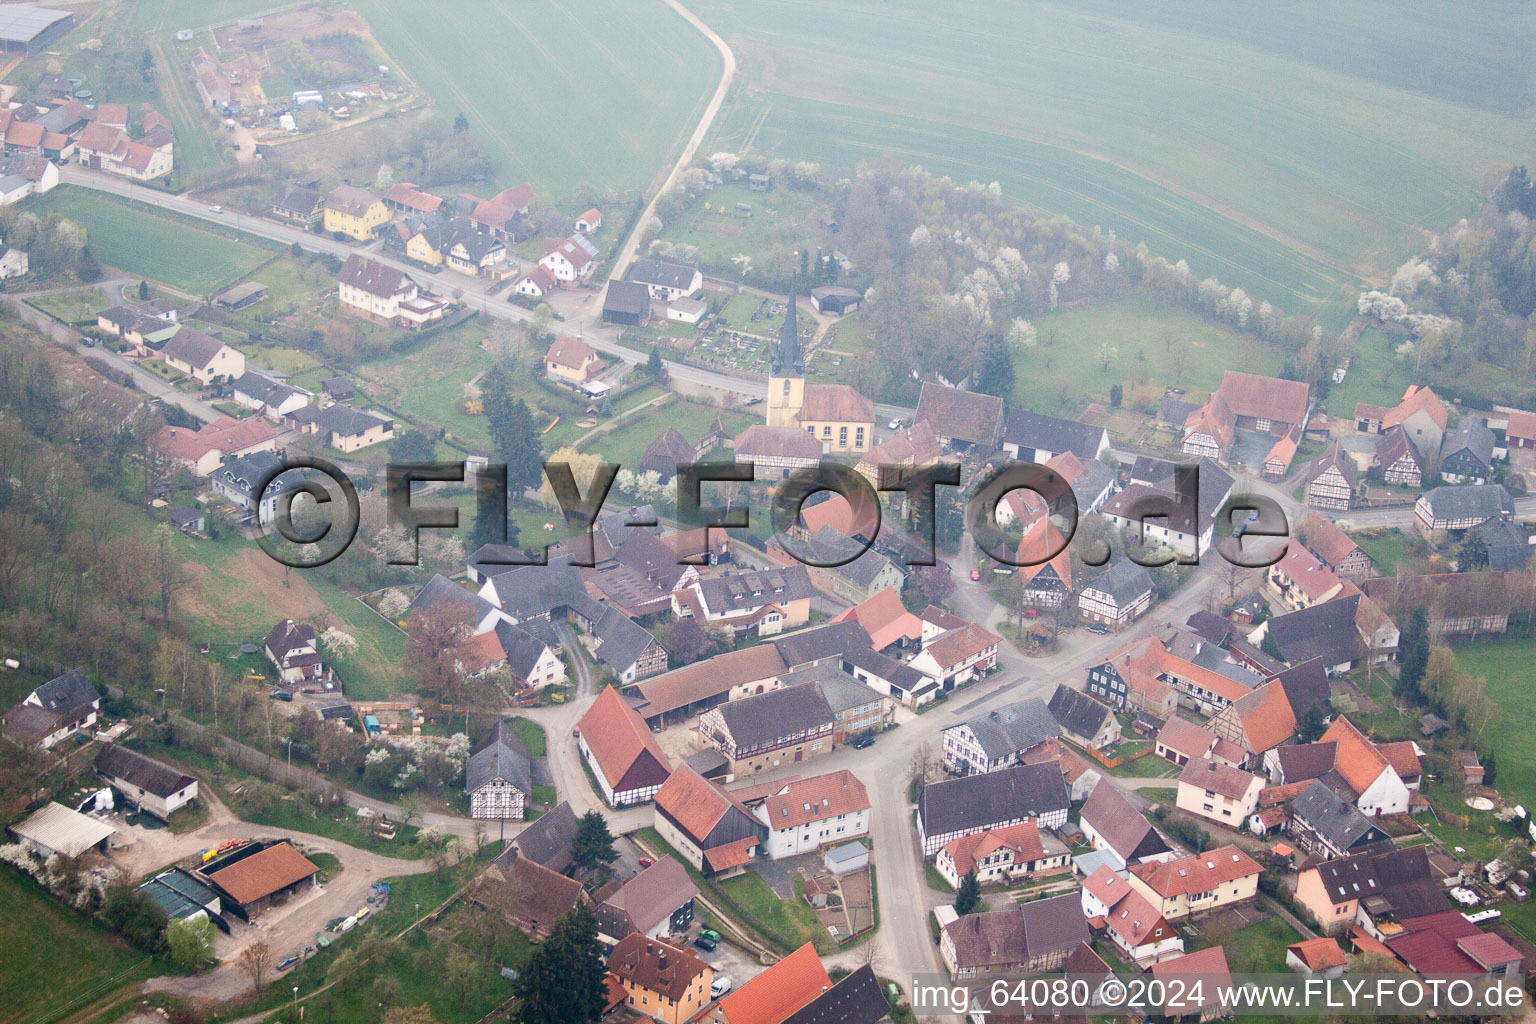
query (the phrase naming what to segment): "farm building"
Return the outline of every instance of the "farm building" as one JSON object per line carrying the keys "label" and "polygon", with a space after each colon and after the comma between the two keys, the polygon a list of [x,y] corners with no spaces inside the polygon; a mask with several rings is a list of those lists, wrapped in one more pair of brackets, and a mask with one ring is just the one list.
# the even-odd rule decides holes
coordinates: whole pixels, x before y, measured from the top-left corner
{"label": "farm building", "polygon": [[24,5],[7,4],[0,8],[0,51],[36,54],[72,30],[75,24],[74,15],[70,12]]}
{"label": "farm building", "polygon": [[112,742],[106,745],[96,759],[95,767],[99,774],[138,808],[165,821],[176,811],[198,797],[198,781],[168,765]]}
{"label": "farm building", "polygon": [[813,288],[810,293],[812,305],[819,312],[835,315],[842,315],[856,311],[862,303],[863,293],[855,289],[843,286],[825,285]]}
{"label": "farm building", "polygon": [[611,281],[604,300],[602,315],[604,322],[633,326],[643,324],[649,316],[651,292],[645,284],[633,281]]}
{"label": "farm building", "polygon": [[57,803],[48,803],[25,820],[10,827],[23,847],[45,859],[56,853],[68,857],[78,857],[93,849],[104,850],[115,829],[101,821]]}
{"label": "farm building", "polygon": [[277,841],[260,849],[256,843],[243,849],[233,858],[205,875],[216,889],[247,915],[255,915],[284,900],[292,894],[315,885],[319,869],[286,841]]}

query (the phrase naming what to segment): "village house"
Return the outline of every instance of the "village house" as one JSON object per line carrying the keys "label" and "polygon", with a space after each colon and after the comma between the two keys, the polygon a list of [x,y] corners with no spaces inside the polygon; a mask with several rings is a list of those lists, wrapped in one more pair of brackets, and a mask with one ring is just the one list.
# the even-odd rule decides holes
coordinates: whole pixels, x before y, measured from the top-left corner
{"label": "village house", "polygon": [[1165,546],[1187,562],[1206,555],[1212,543],[1216,521],[1234,487],[1234,479],[1214,462],[1204,458],[1193,467],[1197,472],[1196,489],[1190,501],[1183,500],[1177,490],[1176,466],[1164,463],[1168,471],[1150,483],[1133,479],[1130,484],[1103,504],[1101,511],[1116,529],[1131,531],[1147,547]]}
{"label": "village house", "polygon": [[1284,556],[1266,570],[1266,581],[1287,608],[1298,610],[1322,604],[1340,595],[1345,583],[1329,569],[1309,550],[1301,544],[1289,544]]}
{"label": "village house", "polygon": [[997,653],[1001,638],[975,623],[965,623],[958,627],[925,639],[922,651],[908,662],[910,667],[939,682],[942,689],[947,691],[989,672],[996,666]]}
{"label": "village house", "polygon": [[392,185],[380,199],[393,212],[407,215],[436,213],[443,204],[442,198],[418,189],[414,183],[406,182],[399,182]]}
{"label": "village house", "polygon": [[1436,394],[1428,386],[1412,385],[1406,389],[1402,399],[1390,410],[1362,403],[1356,406],[1355,423],[1357,431],[1384,434],[1395,428],[1401,428],[1403,434],[1420,456],[1421,464],[1439,452],[1448,419],[1448,410]]}
{"label": "village house", "polygon": [[95,771],[137,810],[149,813],[163,821],[198,797],[198,784],[197,780],[164,763],[115,743],[107,743],[95,759]]}
{"label": "village house", "polygon": [[925,380],[921,388],[913,425],[925,423],[942,448],[958,451],[974,449],[989,453],[997,448],[1002,435],[1004,407],[1001,398],[951,387]]}
{"label": "village house", "polygon": [[617,608],[609,606],[581,639],[591,655],[615,674],[622,685],[631,684],[637,680],[665,672],[668,664],[667,650],[650,632],[639,625]]}
{"label": "village house", "polygon": [[1185,426],[1185,454],[1218,459],[1230,445],[1233,430],[1250,430],[1282,438],[1305,427],[1309,405],[1309,386],[1302,382],[1282,380],[1228,369],[1223,375],[1221,386],[1200,409],[1191,414]]}
{"label": "village house", "polygon": [[1062,735],[1069,740],[1092,750],[1100,750],[1116,745],[1121,739],[1121,729],[1112,709],[1088,695],[1065,684],[1058,684],[1048,704],[1050,712],[1060,726]]}
{"label": "village house", "polygon": [[1514,510],[1513,500],[1502,484],[1489,485],[1471,483],[1435,487],[1419,497],[1414,506],[1414,525],[1422,537],[1434,545],[1461,538],[1465,532],[1493,519],[1508,515]]}
{"label": "village house", "polygon": [[1221,710],[1209,720],[1209,727],[1221,739],[1226,740],[1244,753],[1241,767],[1251,770],[1258,770],[1266,753],[1295,736],[1297,720],[1282,683],[1270,681],[1256,687]]}
{"label": "village house", "polygon": [[662,856],[626,882],[611,881],[599,890],[599,903],[596,909],[600,941],[615,943],[632,935],[653,939],[663,939],[684,934],[695,917],[695,904],[699,891],[681,862],[670,856]]}
{"label": "village house", "polygon": [[1234,988],[1224,948],[1218,945],[1162,960],[1147,968],[1150,979],[1170,994],[1161,1009],[1169,1019],[1194,1024],[1204,1024],[1231,1015],[1232,1011],[1219,994]]}
{"label": "village house", "polygon": [[639,934],[631,934],[620,940],[607,957],[610,977],[616,979],[624,992],[624,1006],[633,1012],[667,1024],[685,1024],[709,1004],[714,970],[690,950]]}
{"label": "village house", "polygon": [[341,235],[360,242],[372,242],[378,229],[390,221],[390,211],[383,201],[365,190],[350,185],[340,185],[323,200],[323,225],[325,232],[334,235]]}
{"label": "village house", "polygon": [[[892,560],[873,548],[831,526],[823,526],[808,540],[802,540],[797,550],[807,554],[811,563],[808,567],[811,581],[816,588],[850,604],[862,603],[886,588],[900,588],[904,581],[903,571]],[[925,665],[914,666],[928,674],[939,677]],[[794,556],[774,554],[780,561],[788,561]],[[770,546],[771,555],[779,545]]]}
{"label": "village house", "polygon": [[1485,418],[1468,414],[1455,427],[1444,434],[1440,450],[1440,476],[1447,484],[1486,484],[1491,477],[1496,439]]}
{"label": "village house", "polygon": [[354,253],[348,257],[337,275],[339,304],[343,310],[384,325],[419,328],[429,322],[442,319],[447,302],[420,296],[416,282],[403,272],[376,262]]}
{"label": "village house", "polygon": [[754,773],[830,753],[835,745],[833,733],[836,725],[833,710],[819,688],[814,686],[791,686],[719,705],[700,716],[698,728],[703,738],[726,756],[731,774]]}
{"label": "village house", "polygon": [[1173,921],[1254,899],[1262,867],[1236,846],[1227,845],[1174,860],[1144,863],[1130,867],[1128,881],[1145,896],[1164,918]]}
{"label": "village house", "polygon": [[276,671],[278,681],[286,685],[299,685],[324,674],[323,662],[319,653],[313,626],[285,619],[277,623],[269,633],[263,644],[263,652]]}
{"label": "village house", "polygon": [[1250,643],[1265,644],[1278,651],[1285,662],[1292,665],[1320,658],[1328,675],[1334,676],[1349,672],[1366,652],[1358,623],[1362,595],[1354,592],[1354,584],[1347,584],[1348,594],[1343,593],[1324,604],[1315,605],[1268,619],[1250,633],[1248,639]]}
{"label": "village house", "polygon": [[1248,755],[1237,743],[1219,737],[1213,731],[1178,717],[1169,717],[1155,739],[1155,753],[1181,767],[1193,761],[1208,760],[1236,767],[1245,762]]}
{"label": "village house", "polygon": [[1176,803],[1178,809],[1235,830],[1241,829],[1257,806],[1260,793],[1264,786],[1264,778],[1229,765],[1202,758],[1189,761],[1179,776]]}
{"label": "village house", "polygon": [[315,412],[301,428],[301,432],[316,434],[328,446],[340,452],[351,453],[394,438],[394,420],[373,413],[355,409],[350,406],[337,404]]}
{"label": "village house", "polygon": [[648,724],[658,728],[679,722],[722,703],[779,688],[779,678],[786,666],[773,645],[760,645],[729,652],[672,671],[638,683],[633,688],[642,701],[635,709]]}
{"label": "village house", "polygon": [[1104,863],[1083,880],[1080,897],[1082,914],[1095,930],[1102,928],[1126,958],[1141,967],[1184,952],[1183,938],[1147,898],[1109,865]]}
{"label": "village house", "polygon": [[507,820],[523,821],[532,792],[532,758],[510,723],[503,720],[497,722],[489,739],[470,756],[465,766],[465,789],[470,801],[470,817],[476,819]]}
{"label": "village house", "polygon": [[1394,955],[1416,973],[1427,977],[1464,979],[1470,981],[1497,979],[1516,984],[1522,979],[1523,953],[1497,933],[1483,931],[1457,911],[1446,911],[1435,915],[1402,921],[1403,933],[1387,939],[1386,943]]}
{"label": "village house", "polygon": [[1364,853],[1310,864],[1298,873],[1294,893],[1296,900],[1323,932],[1336,935],[1349,931],[1361,916],[1362,902],[1371,901],[1380,915],[1393,902],[1400,904],[1409,917],[1445,910],[1447,902],[1440,884],[1433,876],[1426,847],[1418,846]]}
{"label": "village house", "polygon": [[757,804],[753,814],[768,830],[766,854],[774,859],[815,851],[830,844],[837,844],[868,834],[871,803],[864,785],[850,772],[843,770],[824,775],[786,781]]}
{"label": "village house", "polygon": [[1072,952],[1090,939],[1079,898],[1074,892],[1013,906],[1009,909],[966,915],[945,925],[940,936],[940,954],[953,979],[964,980],[986,974],[1003,973],[1037,974],[1060,969]]}
{"label": "village house", "polygon": [[[871,447],[859,461],[855,469],[873,484],[879,485],[881,472],[926,466],[939,461],[942,455],[942,446],[928,421],[920,420],[892,434],[884,441]],[[893,494],[892,499],[899,499],[899,495]]]}
{"label": "village house", "polygon": [[935,870],[957,890],[967,874],[974,870],[979,884],[1013,883],[1021,879],[1067,870],[1070,857],[1066,846],[1049,832],[1042,835],[1035,821],[1026,821],[1017,825],[970,835],[954,840],[941,849],[935,859]]}
{"label": "village house", "polygon": [[881,652],[903,650],[920,644],[923,631],[923,622],[919,617],[906,609],[896,588],[888,586],[862,602],[851,607],[833,618],[832,622],[858,622],[868,636],[871,649]]}
{"label": "village house", "polygon": [[466,891],[469,901],[499,916],[534,942],[545,941],[558,921],[578,905],[591,902],[581,883],[558,873],[520,854],[515,847],[501,854]]}
{"label": "village house", "polygon": [[502,620],[495,623],[494,632],[507,668],[517,688],[527,687],[537,690],[564,684],[567,671],[563,662],[550,644],[518,625]]}
{"label": "village house", "polygon": [[1381,435],[1378,439],[1370,475],[1386,484],[1417,489],[1422,485],[1424,470],[1423,458],[1401,427],[1394,427]]}
{"label": "village house", "polygon": [[692,580],[686,587],[674,590],[671,595],[672,612],[678,617],[695,617],[701,626],[730,628],[737,637],[749,635],[768,636],[803,625],[809,621],[811,600],[815,592],[806,566],[794,565],[783,568]]}
{"label": "village house", "polygon": [[739,873],[743,866],[763,853],[769,830],[741,801],[716,784],[704,779],[688,765],[680,765],[655,793],[655,827],[664,840],[693,868],[708,877]]}
{"label": "village house", "polygon": [[1288,830],[1302,849],[1324,859],[1331,859],[1388,847],[1392,838],[1378,827],[1347,798],[1336,792],[1322,781],[1311,781],[1302,792],[1291,800],[1289,808]]}
{"label": "village house", "polygon": [[1344,450],[1340,444],[1335,443],[1309,465],[1306,475],[1306,504],[1312,507],[1338,511],[1348,511],[1354,498],[1357,484],[1357,470],[1355,462]]}
{"label": "village house", "polygon": [[703,276],[697,268],[655,259],[640,259],[635,262],[629,275],[629,280],[645,285],[654,299],[664,303],[677,299],[692,296],[702,288]]}
{"label": "village house", "polygon": [[1374,564],[1369,555],[1346,533],[1331,521],[1314,513],[1302,522],[1299,532],[1300,538],[1324,566],[1341,578],[1359,583],[1371,575]]}
{"label": "village house", "polygon": [[1418,752],[1411,740],[1378,745],[1370,740],[1343,715],[1333,721],[1316,743],[1280,746],[1265,757],[1265,766],[1272,782],[1278,786],[1321,778],[1367,816],[1402,814],[1410,810],[1413,792],[1419,788],[1422,774]]}
{"label": "village house", "polygon": [[1342,978],[1348,959],[1336,940],[1328,937],[1319,937],[1288,945],[1286,949],[1286,965],[1291,970],[1333,978]]}
{"label": "village house", "polygon": [[944,765],[947,770],[964,774],[980,774],[1005,768],[1017,763],[1021,753],[1061,734],[1061,727],[1040,698],[1029,698],[943,730],[942,746]]}
{"label": "village house", "polygon": [[842,670],[874,691],[913,709],[918,708],[935,701],[940,690],[938,681],[925,675],[908,664],[881,654],[868,647],[855,644],[848,647],[843,653],[841,665]]}
{"label": "village house", "polygon": [[931,784],[924,787],[918,799],[918,828],[921,848],[925,858],[932,858],[945,846],[956,839],[1033,820],[1044,829],[1060,829],[1066,822],[1070,797],[1058,762],[1017,765],[997,771]]}
{"label": "village house", "polygon": [[268,422],[259,417],[243,421],[222,417],[195,430],[166,426],[156,435],[153,445],[169,462],[186,467],[194,476],[205,477],[214,472],[224,460],[257,452],[271,452],[276,450],[276,432]]}
{"label": "village house", "polygon": [[1102,778],[1091,791],[1080,812],[1079,825],[1093,850],[1104,852],[1118,872],[1130,866],[1170,859],[1174,855],[1166,841],[1148,821],[1130,802],[1114,782]]}
{"label": "village house", "polygon": [[245,358],[242,353],[210,335],[189,327],[181,327],[161,348],[160,357],[168,367],[191,377],[204,386],[212,384],[217,377],[231,381],[245,374]]}
{"label": "village house", "polygon": [[580,339],[560,334],[551,345],[545,356],[546,374],[552,379],[578,384],[584,383],[602,370],[601,358],[595,349]]}
{"label": "village house", "polygon": [[823,453],[822,446],[809,432],[792,426],[777,427],[755,424],[748,427],[733,440],[734,459],[737,464],[750,464],[754,466],[756,479],[769,481],[786,479],[794,470],[813,468],[820,462]]}
{"label": "village house", "polygon": [[565,239],[547,239],[544,252],[537,262],[562,285],[573,286],[587,280],[595,269],[597,250],[585,235],[577,233]]}
{"label": "village house", "polygon": [[606,803],[615,808],[650,801],[671,774],[671,764],[642,719],[625,701],[618,690],[609,687],[604,690],[578,723],[577,738],[580,752],[598,782]]}
{"label": "village house", "polygon": [[231,384],[234,401],[240,405],[277,420],[310,404],[314,396],[308,391],[278,382],[258,372],[248,370]]}
{"label": "village house", "polygon": [[1068,451],[1083,463],[1101,458],[1109,449],[1109,439],[1104,427],[1045,415],[1021,409],[1009,412],[1001,434],[1001,448],[1012,458],[1042,465]]}
{"label": "village house", "polygon": [[1072,553],[1062,533],[1051,518],[1041,516],[1026,526],[1017,550],[1018,576],[1023,590],[1022,599],[1026,605],[1042,608],[1056,608],[1067,602],[1072,591]]}
{"label": "village house", "polygon": [[602,216],[599,210],[595,208],[591,208],[576,218],[573,225],[575,231],[585,234],[590,234],[600,229],[602,225]]}
{"label": "village house", "polygon": [[1508,582],[1501,572],[1482,573],[1445,573],[1399,577],[1388,576],[1369,579],[1362,585],[1366,595],[1401,616],[1421,607],[1427,610],[1430,636],[1433,643],[1441,643],[1448,637],[1504,634],[1508,626],[1511,604],[1511,595]]}
{"label": "village house", "polygon": [[[97,122],[86,126],[75,141],[75,150],[82,165],[97,170],[102,170],[138,181],[151,181],[168,175],[174,170],[174,145],[171,139],[160,141],[149,136],[140,141],[133,141],[123,129]],[[54,150],[56,160],[68,157],[64,149],[69,140],[59,132],[56,140],[49,140],[46,133],[37,143],[41,151]],[[7,146],[11,145],[11,133],[6,133]],[[158,145],[149,144],[158,141]]]}
{"label": "village house", "polygon": [[[626,281],[610,281],[606,290],[602,310],[602,320],[606,323],[634,326],[645,324],[651,313],[651,299],[649,289],[641,283]],[[538,270],[545,270],[541,265]]]}
{"label": "village house", "polygon": [[1150,575],[1144,567],[1127,558],[1114,563],[1106,571],[1082,588],[1076,600],[1080,617],[1090,622],[1102,623],[1116,629],[1123,627],[1148,610],[1152,604],[1153,586]]}
{"label": "village house", "polygon": [[531,185],[526,183],[503,190],[489,199],[479,200],[474,197],[467,198],[475,204],[470,215],[471,220],[509,245],[514,245],[529,237],[526,218],[534,201],[534,193]]}
{"label": "village house", "polygon": [[321,197],[315,189],[290,183],[283,186],[274,201],[270,212],[274,218],[311,228],[320,221],[323,215],[323,205]]}

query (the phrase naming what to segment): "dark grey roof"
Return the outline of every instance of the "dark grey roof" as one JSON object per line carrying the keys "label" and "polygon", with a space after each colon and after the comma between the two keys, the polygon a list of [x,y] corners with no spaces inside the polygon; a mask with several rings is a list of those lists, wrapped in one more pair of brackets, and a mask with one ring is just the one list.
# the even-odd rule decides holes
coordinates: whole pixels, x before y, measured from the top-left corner
{"label": "dark grey roof", "polygon": [[1486,545],[1490,569],[1500,572],[1522,572],[1530,558],[1531,550],[1528,537],[1524,531],[1508,520],[1492,519],[1481,524],[1476,530]]}
{"label": "dark grey roof", "polygon": [[298,185],[286,184],[279,193],[273,205],[274,209],[306,217],[310,216],[316,212],[320,205],[320,196],[316,190]]}
{"label": "dark grey roof", "polygon": [[909,693],[923,692],[925,688],[937,687],[937,682],[905,663],[879,653],[867,646],[849,646],[842,653],[843,665],[861,669]]}
{"label": "dark grey roof", "polygon": [[713,747],[707,747],[688,756],[684,761],[688,766],[702,777],[707,778],[720,773],[729,766],[729,760],[717,749]]}
{"label": "dark grey roof", "polygon": [[1137,456],[1130,470],[1129,481],[1141,483],[1150,486],[1171,486],[1176,466],[1174,462],[1149,456]]}
{"label": "dark grey roof", "polygon": [[791,670],[780,677],[780,684],[785,687],[814,684],[819,688],[828,705],[836,715],[852,709],[869,706],[883,700],[881,694],[844,671],[838,663],[828,661],[801,667]]}
{"label": "dark grey roof", "polygon": [[1104,427],[1045,415],[1025,410],[1013,410],[1007,417],[1003,431],[1003,440],[1008,443],[1030,448],[1047,450],[1054,454],[1069,450],[1082,461],[1096,458],[1105,434]]}
{"label": "dark grey roof", "polygon": [[848,621],[830,624],[777,637],[772,642],[787,667],[794,667],[816,661],[842,655],[846,651],[861,647],[867,648],[869,644],[868,635],[859,623]]}
{"label": "dark grey roof", "polygon": [[[259,482],[268,479],[282,467],[283,462],[274,452],[258,451],[225,462],[211,473],[212,478],[228,490],[248,499]],[[290,470],[282,474],[285,479],[291,474],[303,475],[301,470]]]}
{"label": "dark grey roof", "polygon": [[95,764],[97,771],[107,777],[124,781],[156,796],[164,798],[170,797],[195,782],[193,778],[168,765],[115,743],[107,743],[97,758]]}
{"label": "dark grey roof", "polygon": [[415,287],[414,281],[404,272],[354,253],[350,255],[336,275],[340,284],[358,288],[378,297],[387,299],[397,294],[403,294]]}
{"label": "dark grey roof", "polygon": [[637,282],[619,281],[609,281],[602,312],[641,315],[649,312],[650,296],[648,288],[643,284]]}
{"label": "dark grey roof", "polygon": [[770,603],[777,604],[812,597],[814,592],[806,566],[797,564],[787,567],[700,580],[698,587],[709,609],[713,613],[751,609]]}
{"label": "dark grey roof", "polygon": [[458,614],[468,623],[477,624],[490,612],[496,610],[490,602],[438,573],[424,587],[412,603],[409,610],[412,615],[428,612],[449,612]]}
{"label": "dark grey roof", "polygon": [[75,668],[40,685],[33,692],[46,711],[57,713],[67,712],[97,701],[99,696],[83,668]]}
{"label": "dark grey roof", "polygon": [[876,1024],[889,1018],[891,1009],[881,984],[868,964],[860,967],[787,1018],[782,1024]]}
{"label": "dark grey roof", "polygon": [[1292,814],[1305,820],[1308,825],[1336,849],[1346,851],[1356,846],[1390,841],[1389,837],[1372,823],[1355,805],[1347,801],[1321,781],[1313,781],[1291,804]]}
{"label": "dark grey roof", "polygon": [[568,609],[593,622],[600,620],[606,608],[592,599],[586,590],[579,570],[566,563],[561,563],[551,558],[549,564],[503,567],[489,567],[483,569],[491,578],[503,610],[520,623],[529,619],[548,617],[555,609]]}
{"label": "dark grey roof", "polygon": [[891,560],[872,548],[863,551],[863,544],[832,527],[823,525],[808,542],[812,559],[823,564],[853,558],[828,570],[842,575],[860,587],[867,588],[885,568],[893,564]]}
{"label": "dark grey roof", "polygon": [[1071,488],[1080,510],[1088,510],[1100,496],[1104,494],[1116,478],[1116,471],[1097,459],[1080,460],[1083,470],[1076,480],[1072,482]]}
{"label": "dark grey roof", "polygon": [[531,795],[532,787],[531,756],[508,722],[504,720],[498,722],[489,741],[469,758],[465,767],[466,793],[471,794],[497,779],[507,782],[527,796]]}
{"label": "dark grey roof", "polygon": [[834,713],[825,696],[817,686],[793,686],[725,703],[717,708],[738,748],[755,748],[764,746],[784,736],[825,728],[834,722]]}
{"label": "dark grey roof", "polygon": [[1295,716],[1300,720],[1314,704],[1322,704],[1325,714],[1330,713],[1331,686],[1326,676],[1326,667],[1322,658],[1314,658],[1297,664],[1277,674],[1276,681],[1280,682]]}
{"label": "dark grey roof", "polygon": [[1124,608],[1152,590],[1152,581],[1150,575],[1144,567],[1127,558],[1113,564],[1100,576],[1085,586],[1085,590],[1096,590],[1108,594],[1118,607]]}
{"label": "dark grey roof", "polygon": [[522,855],[546,868],[563,874],[572,864],[572,845],[577,829],[577,818],[567,802],[563,802],[540,817],[521,831],[512,842]]}
{"label": "dark grey roof", "polygon": [[162,355],[173,357],[197,369],[202,369],[209,365],[225,343],[222,341],[194,328],[182,327],[162,348]]}
{"label": "dark grey roof", "polygon": [[1064,731],[1091,739],[1098,733],[1107,718],[1114,717],[1111,709],[1088,695],[1065,684],[1059,684],[1048,705],[1051,714],[1060,725]]}
{"label": "dark grey roof", "polygon": [[1358,594],[1271,618],[1266,625],[1288,664],[1294,664],[1320,657],[1327,667],[1356,659],[1360,649],[1360,637],[1354,622],[1359,602]]}
{"label": "dark grey roof", "polygon": [[356,394],[355,386],[346,378],[337,376],[321,380],[321,388],[324,393],[339,400],[346,400]]}
{"label": "dark grey roof", "polygon": [[1470,453],[1483,466],[1491,464],[1495,438],[1485,418],[1467,414],[1456,426],[1445,433],[1441,445],[1441,462],[1460,452]]}
{"label": "dark grey roof", "polygon": [[697,270],[693,267],[652,259],[642,259],[635,262],[629,280],[648,285],[676,289],[684,289],[690,285]]}
{"label": "dark grey roof", "polygon": [[316,633],[311,624],[297,623],[290,619],[280,620],[272,629],[264,642],[264,646],[276,656],[282,658],[292,651],[302,647],[315,648]]}
{"label": "dark grey roof", "polygon": [[1434,520],[1488,519],[1513,509],[1513,502],[1507,490],[1501,484],[1444,485],[1434,488],[1424,495]]}
{"label": "dark grey roof", "polygon": [[1095,785],[1080,813],[1080,821],[1091,827],[1105,844],[1128,863],[1170,851],[1168,844],[1145,817],[1134,807],[1117,785],[1108,778],[1102,778]]}
{"label": "dark grey roof", "polygon": [[621,673],[633,666],[640,658],[648,647],[657,642],[652,635],[615,608],[607,607],[592,629],[592,634],[596,642],[594,652],[599,661]]}
{"label": "dark grey roof", "polygon": [[382,423],[392,428],[393,421],[389,418],[364,412],[347,405],[335,404],[320,411],[314,418],[321,436],[325,437],[334,434],[344,437],[360,435]]}
{"label": "dark grey roof", "polygon": [[249,370],[233,382],[234,390],[254,400],[272,406],[280,405],[293,396],[302,394],[301,390],[272,379],[262,374]]}
{"label": "dark grey roof", "polygon": [[1020,753],[1061,734],[1061,728],[1045,702],[1036,697],[1003,707],[966,722],[989,760],[993,760]]}
{"label": "dark grey roof", "polygon": [[996,771],[933,784],[926,787],[919,798],[919,814],[925,834],[929,836],[987,828],[999,823],[1021,818],[1036,818],[1068,808],[1069,800],[1060,762],[1049,760],[1037,764],[1019,765]]}
{"label": "dark grey roof", "polygon": [[532,673],[547,647],[546,643],[518,625],[502,620],[497,622],[495,629],[496,636],[506,656],[508,667],[518,677],[525,679]]}
{"label": "dark grey roof", "polygon": [[797,276],[792,278],[787,304],[785,322],[781,329],[779,340],[772,348],[770,355],[770,377],[804,377],[804,363],[798,335],[797,306]]}

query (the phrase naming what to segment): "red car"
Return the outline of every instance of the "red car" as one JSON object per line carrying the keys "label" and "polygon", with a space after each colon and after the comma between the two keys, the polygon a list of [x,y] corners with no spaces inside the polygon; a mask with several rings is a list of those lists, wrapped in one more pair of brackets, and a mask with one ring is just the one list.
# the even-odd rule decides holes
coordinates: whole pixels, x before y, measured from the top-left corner
{"label": "red car", "polygon": [[652,866],[655,862],[653,858],[643,856],[638,859],[638,866],[643,869]]}
{"label": "red car", "polygon": [[981,577],[980,569],[973,568],[970,572],[970,579],[973,581],[980,581]]}

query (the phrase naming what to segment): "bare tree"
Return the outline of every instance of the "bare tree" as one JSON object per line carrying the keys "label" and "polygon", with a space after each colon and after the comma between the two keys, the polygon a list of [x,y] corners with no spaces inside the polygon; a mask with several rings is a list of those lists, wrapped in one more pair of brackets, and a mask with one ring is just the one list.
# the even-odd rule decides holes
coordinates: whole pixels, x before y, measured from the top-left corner
{"label": "bare tree", "polygon": [[1218,568],[1218,578],[1227,590],[1228,600],[1235,600],[1238,587],[1242,584],[1250,570],[1244,567],[1222,559]]}
{"label": "bare tree", "polygon": [[914,754],[909,769],[909,778],[914,798],[920,798],[923,791],[926,787],[933,765],[933,757],[932,748],[929,743],[925,742],[918,747]]}
{"label": "bare tree", "polygon": [[254,987],[259,990],[262,986],[273,959],[272,951],[265,942],[259,941],[247,946],[239,955],[239,960],[242,967],[251,978]]}

